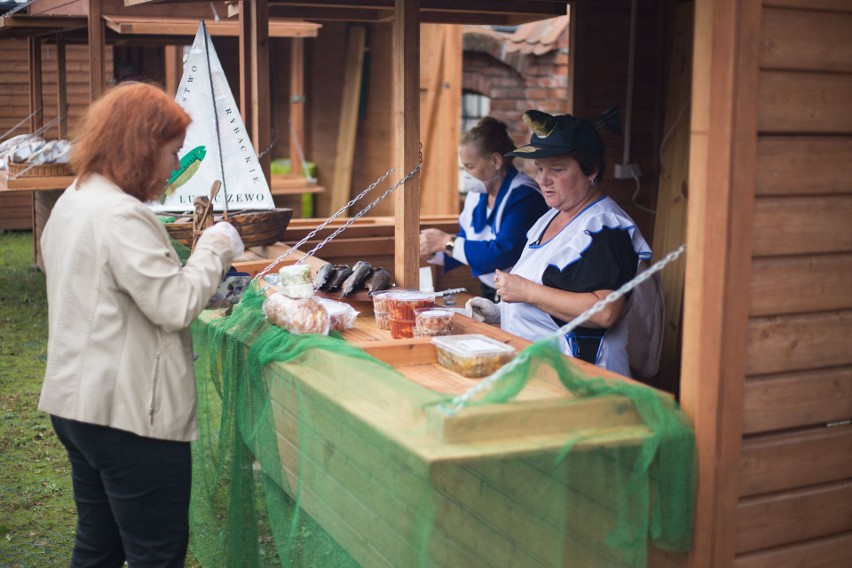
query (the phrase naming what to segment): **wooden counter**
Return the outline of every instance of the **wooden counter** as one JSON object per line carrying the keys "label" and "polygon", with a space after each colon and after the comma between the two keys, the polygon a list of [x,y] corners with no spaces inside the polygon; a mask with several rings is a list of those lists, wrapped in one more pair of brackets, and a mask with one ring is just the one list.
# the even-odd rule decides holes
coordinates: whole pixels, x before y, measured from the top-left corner
{"label": "wooden counter", "polygon": [[21,228],[33,230],[33,251],[34,264],[44,271],[43,262],[41,258],[39,241],[40,237],[54,204],[62,193],[74,181],[74,176],[30,177],[22,176],[12,180],[6,171],[0,171],[0,206],[4,209],[9,206],[5,212],[0,212],[0,229],[9,228]]}
{"label": "wooden counter", "polygon": [[[597,459],[598,451],[634,452],[650,435],[629,399],[614,395],[578,399],[565,389],[550,368],[540,366],[520,395],[507,403],[475,406],[453,415],[440,410],[437,405],[477,384],[482,379],[469,379],[439,366],[430,338],[391,339],[388,332],[377,328],[369,302],[357,295],[350,301],[361,312],[353,329],[343,332],[344,339],[372,355],[376,361],[346,358],[331,351],[309,350],[293,361],[271,363],[264,371],[287,493],[299,498],[300,505],[364,566],[408,566],[418,557],[423,517],[433,523],[424,551],[429,566],[564,566],[568,559],[596,557],[607,566],[621,566],[618,556],[591,527],[615,526],[621,496],[614,486],[631,474],[612,464],[595,478],[577,479],[557,457],[566,445],[576,442],[571,452],[578,459]],[[459,314],[454,317],[455,333],[482,333],[521,349],[529,342]],[[591,377],[623,378],[577,360],[571,361]],[[313,268],[325,262],[311,257],[308,262]],[[205,313],[202,323],[222,316]],[[296,253],[285,264],[297,261]]]}

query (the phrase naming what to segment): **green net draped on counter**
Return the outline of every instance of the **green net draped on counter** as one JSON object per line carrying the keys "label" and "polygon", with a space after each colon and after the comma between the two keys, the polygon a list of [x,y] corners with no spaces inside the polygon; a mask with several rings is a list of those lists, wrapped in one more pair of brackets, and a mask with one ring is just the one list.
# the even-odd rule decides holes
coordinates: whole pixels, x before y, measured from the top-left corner
{"label": "green net draped on counter", "polygon": [[480,437],[455,443],[435,434],[434,421],[442,421],[448,396],[426,389],[337,336],[294,336],[266,322],[262,310],[263,294],[251,288],[230,316],[208,313],[193,324],[199,406],[200,440],[193,444],[194,473],[191,512],[191,551],[204,567],[304,566],[309,567],[521,566],[646,567],[649,544],[667,551],[687,552],[691,545],[696,468],[693,432],[674,402],[649,388],[581,377],[550,342],[535,343],[488,395],[460,411],[457,415],[524,403],[513,399],[530,376],[553,375],[582,403],[619,400],[609,426],[527,436]]}

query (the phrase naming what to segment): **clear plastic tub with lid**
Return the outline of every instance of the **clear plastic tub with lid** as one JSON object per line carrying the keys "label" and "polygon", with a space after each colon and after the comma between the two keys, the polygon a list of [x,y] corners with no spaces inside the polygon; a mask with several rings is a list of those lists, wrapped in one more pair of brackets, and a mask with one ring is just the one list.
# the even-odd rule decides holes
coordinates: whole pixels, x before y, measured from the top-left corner
{"label": "clear plastic tub with lid", "polygon": [[449,308],[435,307],[433,308],[419,308],[415,310],[415,320],[414,337],[440,336],[449,335],[452,331],[452,320],[454,312]]}
{"label": "clear plastic tub with lid", "polygon": [[469,378],[481,378],[491,374],[510,361],[516,354],[515,348],[487,336],[479,334],[463,334],[465,335],[443,336],[432,337],[432,343],[436,344],[438,363],[448,369]]}
{"label": "clear plastic tub with lid", "polygon": [[429,292],[424,292],[409,290],[394,290],[384,296],[391,319],[393,320],[414,322],[415,318],[414,310],[419,308],[434,307],[434,294]]}
{"label": "clear plastic tub with lid", "polygon": [[390,328],[390,314],[387,300],[387,296],[393,292],[392,290],[383,290],[372,294],[374,316],[378,329],[389,330]]}

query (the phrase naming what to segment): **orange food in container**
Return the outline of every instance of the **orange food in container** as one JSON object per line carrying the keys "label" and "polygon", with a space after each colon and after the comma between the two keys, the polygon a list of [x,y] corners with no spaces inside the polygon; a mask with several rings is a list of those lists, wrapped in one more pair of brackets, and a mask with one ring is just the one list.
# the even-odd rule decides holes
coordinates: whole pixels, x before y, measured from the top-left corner
{"label": "orange food in container", "polygon": [[391,319],[412,321],[416,320],[414,310],[419,308],[434,307],[434,294],[428,292],[424,292],[405,290],[394,290],[386,295],[388,308]]}
{"label": "orange food in container", "polygon": [[389,325],[392,339],[412,338],[414,335],[414,320],[397,320],[391,317],[389,320]]}

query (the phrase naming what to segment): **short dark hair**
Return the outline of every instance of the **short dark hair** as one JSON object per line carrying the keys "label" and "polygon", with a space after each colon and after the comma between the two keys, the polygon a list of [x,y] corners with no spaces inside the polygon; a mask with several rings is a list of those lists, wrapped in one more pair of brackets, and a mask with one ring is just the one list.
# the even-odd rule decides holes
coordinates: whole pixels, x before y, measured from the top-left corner
{"label": "short dark hair", "polygon": [[603,178],[605,167],[604,155],[596,155],[583,152],[575,151],[564,154],[576,160],[581,170],[585,176],[589,176],[597,171],[594,180],[599,183]]}

